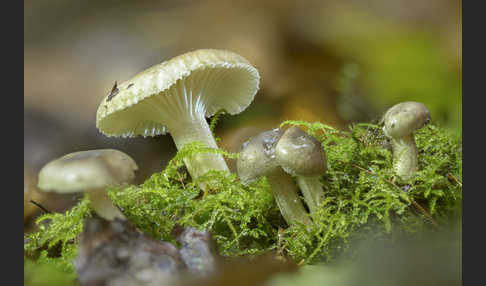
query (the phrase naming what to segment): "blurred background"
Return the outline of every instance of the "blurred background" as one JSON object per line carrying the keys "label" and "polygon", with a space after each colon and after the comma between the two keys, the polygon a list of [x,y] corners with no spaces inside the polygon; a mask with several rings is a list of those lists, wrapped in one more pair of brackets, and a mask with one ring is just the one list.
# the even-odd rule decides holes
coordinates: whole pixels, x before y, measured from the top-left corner
{"label": "blurred background", "polygon": [[[104,137],[95,127],[95,116],[98,105],[111,89],[115,81],[121,82],[144,69],[185,52],[201,48],[227,49],[243,55],[259,70],[262,79],[261,88],[250,107],[238,116],[222,115],[216,129],[220,147],[236,153],[242,142],[258,132],[275,127],[285,119],[319,121],[343,130],[352,122],[376,122],[386,109],[399,102],[409,100],[424,102],[431,111],[433,122],[443,125],[459,136],[462,130],[461,2],[457,0],[323,1],[297,0],[192,1],[188,0],[142,1],[114,0],[108,1],[24,0],[24,226],[28,229],[32,224],[32,218],[43,211],[27,201],[33,199],[51,211],[62,211],[75,204],[78,196],[43,195],[35,189],[38,170],[49,161],[70,152],[100,148],[116,148],[132,156],[140,166],[137,183],[141,182],[153,173],[163,169],[176,150],[170,135],[151,138],[120,139]],[[228,162],[233,169],[234,162]]]}

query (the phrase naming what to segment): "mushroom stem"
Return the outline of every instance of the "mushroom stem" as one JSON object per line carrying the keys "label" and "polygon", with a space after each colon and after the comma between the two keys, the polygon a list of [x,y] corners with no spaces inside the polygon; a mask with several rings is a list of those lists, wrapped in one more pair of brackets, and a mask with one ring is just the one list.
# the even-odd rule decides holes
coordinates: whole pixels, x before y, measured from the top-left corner
{"label": "mushroom stem", "polygon": [[126,220],[126,218],[121,212],[113,203],[107,193],[107,192],[101,189],[91,189],[85,192],[90,201],[90,204],[93,210],[101,217],[110,221],[118,218],[122,220]]}
{"label": "mushroom stem", "polygon": [[[218,148],[208,124],[204,117],[196,116],[192,118],[192,119],[190,124],[185,124],[186,128],[171,128],[169,126],[170,133],[175,143],[178,150],[180,150],[186,144],[198,141],[210,148]],[[190,174],[193,179],[197,178],[209,171],[212,170],[229,172],[226,162],[221,154],[203,153],[205,154],[197,154],[189,158],[185,158],[184,162]]]}
{"label": "mushroom stem", "polygon": [[319,207],[324,197],[324,193],[318,176],[311,177],[303,176],[296,176],[296,180],[301,191],[304,197],[304,199],[311,213],[315,213]]}
{"label": "mushroom stem", "polygon": [[418,169],[418,152],[414,138],[412,134],[397,138],[391,138],[391,144],[393,152],[393,168],[397,175],[404,180],[410,179]]}
{"label": "mushroom stem", "polygon": [[269,183],[274,197],[283,217],[290,226],[296,222],[306,224],[310,224],[311,222],[309,217],[302,203],[298,194],[298,189],[291,176],[278,167],[276,170],[266,175],[268,183]]}

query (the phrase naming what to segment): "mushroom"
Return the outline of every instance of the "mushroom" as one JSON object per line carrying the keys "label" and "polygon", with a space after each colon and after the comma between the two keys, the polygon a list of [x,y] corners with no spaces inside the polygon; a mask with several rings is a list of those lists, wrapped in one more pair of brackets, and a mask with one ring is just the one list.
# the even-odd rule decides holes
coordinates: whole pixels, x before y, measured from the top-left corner
{"label": "mushroom", "polygon": [[95,212],[102,217],[108,220],[112,220],[116,218],[125,219],[125,218],[118,208],[114,206],[106,191],[106,187],[119,184],[131,182],[135,177],[134,171],[138,169],[137,165],[131,157],[121,151],[110,149],[101,149],[97,150],[84,151],[71,153],[50,162],[39,171],[38,187],[42,190],[47,192],[52,191],[59,193],[72,193],[84,191],[88,195],[92,207]]}
{"label": "mushroom", "polygon": [[327,169],[327,162],[324,150],[318,140],[308,134],[296,125],[286,130],[276,145],[275,150],[276,160],[279,165],[288,173],[295,176],[298,184],[302,192],[305,201],[311,213],[314,213],[318,208],[324,197],[324,193],[319,179]]}
{"label": "mushroom", "polygon": [[414,139],[413,132],[429,123],[430,119],[430,113],[428,109],[423,103],[409,101],[397,104],[390,108],[385,114],[383,118],[384,125],[383,130],[385,135],[390,139],[393,153],[393,168],[396,173],[401,179],[406,180],[410,179],[418,169],[417,147]]}
{"label": "mushroom", "polygon": [[310,223],[310,219],[302,203],[298,194],[298,189],[291,176],[284,171],[278,164],[275,158],[275,145],[282,134],[282,130],[278,128],[269,131],[263,132],[243,143],[237,162],[237,173],[243,184],[248,184],[255,181],[265,175],[270,186],[272,194],[275,198],[277,204],[284,218],[289,225],[295,224],[295,222],[306,224]]}
{"label": "mushroom", "polygon": [[[135,137],[139,135],[143,137],[161,135],[169,131],[179,151],[187,143],[198,141],[211,148],[218,148],[206,119],[220,110],[224,110],[230,114],[237,114],[245,110],[252,101],[259,87],[260,76],[257,70],[245,58],[230,51],[209,49],[203,49],[186,53],[144,70],[130,79],[117,85],[114,93],[113,89],[101,103],[97,111],[97,128],[103,133],[108,136]],[[193,156],[184,160],[186,166],[193,179],[198,177],[210,170],[230,172],[222,155],[205,153]]]}

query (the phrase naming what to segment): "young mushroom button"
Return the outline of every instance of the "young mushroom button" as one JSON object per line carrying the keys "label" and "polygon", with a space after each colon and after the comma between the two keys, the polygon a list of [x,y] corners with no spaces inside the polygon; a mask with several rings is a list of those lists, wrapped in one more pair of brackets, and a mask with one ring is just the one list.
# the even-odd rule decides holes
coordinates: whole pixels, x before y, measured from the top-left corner
{"label": "young mushroom button", "polygon": [[[190,52],[176,57],[147,69],[141,72],[130,79],[117,85],[118,92],[114,97],[111,93],[107,95],[98,108],[96,125],[101,132],[108,136],[134,137],[139,136],[155,136],[170,132],[176,146],[179,150],[186,144],[198,141],[211,148],[218,148],[206,119],[220,110],[224,110],[230,114],[237,114],[245,110],[252,101],[259,87],[260,76],[257,70],[245,58],[232,52],[223,50],[204,49]],[[230,172],[221,154],[209,154],[205,153],[193,156],[184,160],[189,172],[194,179],[211,170]]]}
{"label": "young mushroom button", "polygon": [[404,180],[410,179],[418,169],[418,153],[413,134],[414,131],[421,128],[430,121],[430,113],[426,106],[422,103],[409,101],[400,103],[390,108],[385,114],[383,118],[384,124],[383,130],[386,136],[390,138],[393,155],[393,167],[397,175]]}
{"label": "young mushroom button", "polygon": [[270,131],[263,132],[243,143],[237,163],[237,172],[239,177],[243,184],[248,184],[265,175],[271,189],[272,194],[275,198],[277,204],[284,218],[289,225],[299,222],[305,224],[310,223],[310,219],[302,204],[298,194],[298,190],[291,176],[284,171],[277,163],[275,159],[275,145],[283,132],[279,129],[274,129]]}
{"label": "young mushroom button", "polygon": [[113,204],[106,192],[106,187],[131,182],[135,177],[135,171],[139,168],[134,160],[129,156],[121,151],[110,149],[101,149],[71,153],[48,163],[40,170],[38,182],[38,187],[42,190],[47,192],[52,191],[59,193],[72,193],[84,191],[88,195],[92,207],[95,212],[102,217],[108,220],[112,220],[116,218],[125,219],[124,215]]}
{"label": "young mushroom button", "polygon": [[327,169],[327,162],[324,150],[319,142],[313,137],[309,135],[296,125],[286,130],[278,142],[275,148],[276,159],[279,165],[288,173],[296,176],[297,182],[304,196],[305,201],[308,206],[311,213],[315,212],[318,208],[324,197],[324,193],[319,179]]}

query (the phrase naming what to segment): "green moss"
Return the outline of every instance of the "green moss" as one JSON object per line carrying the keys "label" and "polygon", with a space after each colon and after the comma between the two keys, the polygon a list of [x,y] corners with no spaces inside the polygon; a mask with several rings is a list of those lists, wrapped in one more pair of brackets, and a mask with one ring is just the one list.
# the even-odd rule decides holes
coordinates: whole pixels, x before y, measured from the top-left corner
{"label": "green moss", "polygon": [[[420,151],[420,171],[411,181],[403,182],[393,175],[391,151],[385,148],[386,140],[379,126],[371,124],[360,124],[351,126],[351,132],[343,132],[320,123],[309,123],[301,121],[286,121],[281,125],[299,125],[304,127],[321,142],[327,153],[329,169],[321,178],[325,187],[326,198],[320,211],[313,216],[314,223],[311,227],[298,226],[288,227],[280,216],[278,209],[269,194],[265,180],[261,180],[247,187],[242,185],[234,175],[228,176],[213,172],[199,179],[211,183],[211,188],[202,193],[195,182],[191,182],[183,168],[182,158],[198,152],[217,152],[234,159],[235,155],[195,145],[186,146],[162,173],[154,175],[142,185],[125,188],[115,188],[110,191],[112,198],[139,227],[157,238],[171,240],[171,229],[175,224],[188,225],[210,230],[218,242],[221,254],[232,256],[263,252],[271,249],[280,251],[299,261],[303,259],[305,263],[331,260],[346,250],[347,242],[365,235],[391,235],[399,233],[413,233],[436,224],[446,224],[450,218],[460,216],[461,198],[461,154],[459,140],[441,128],[431,125],[417,132],[417,144]],[[458,181],[451,180],[451,173]]]}
{"label": "green moss", "polygon": [[[289,253],[295,258],[304,259],[308,262],[328,261],[346,249],[347,242],[356,236],[383,235],[391,236],[401,233],[413,233],[428,227],[434,227],[428,216],[432,217],[433,223],[440,225],[447,224],[451,219],[459,217],[461,212],[462,185],[459,181],[462,173],[461,153],[459,140],[445,130],[431,124],[415,133],[419,152],[419,162],[420,170],[414,178],[407,182],[401,181],[393,174],[391,152],[385,148],[386,141],[380,127],[372,124],[360,124],[351,126],[351,133],[338,131],[319,123],[294,122],[284,122],[284,124],[307,126],[309,133],[317,137],[325,148],[330,168],[321,179],[326,188],[326,199],[321,210],[314,217],[314,227],[307,232],[295,232],[289,228],[288,241]],[[450,174],[458,179],[457,182],[450,179]],[[292,232],[297,233],[293,238]]]}
{"label": "green moss", "polygon": [[32,285],[41,286],[61,286],[74,285],[73,281],[74,279],[72,273],[74,272],[68,273],[60,270],[56,267],[52,265],[44,263],[39,263],[39,261],[35,261],[28,258],[24,258],[24,285],[28,286]]}
{"label": "green moss", "polygon": [[[192,182],[183,164],[183,158],[202,152],[219,153],[234,160],[238,155],[205,147],[197,143],[186,145],[169,163],[166,169],[153,175],[141,185],[114,187],[109,189],[109,195],[129,219],[142,230],[156,238],[175,242],[171,232],[175,224],[210,230],[218,245],[221,254],[233,257],[275,250],[305,264],[332,261],[341,254],[353,255],[353,250],[348,247],[350,241],[365,237],[392,237],[399,234],[412,235],[425,229],[432,229],[443,226],[461,215],[462,186],[462,146],[460,140],[441,127],[430,125],[416,132],[416,139],[419,152],[419,172],[410,181],[402,181],[393,174],[391,151],[386,148],[386,140],[379,126],[371,124],[358,124],[350,127],[350,132],[339,131],[321,123],[311,123],[300,121],[286,121],[281,125],[300,125],[320,141],[326,152],[328,160],[328,171],[320,177],[327,195],[320,210],[312,216],[313,225],[287,227],[269,191],[269,187],[264,178],[248,186],[242,185],[235,174],[228,175],[212,171]],[[81,230],[83,219],[89,214],[86,199],[65,215],[58,214],[41,216],[40,221],[50,219],[50,225],[29,236],[32,240],[26,245],[26,250],[38,249],[42,245],[54,246],[57,242],[62,244],[61,257],[53,259],[65,266],[65,271],[73,271],[67,265],[75,255],[74,249],[77,242],[76,236]],[[198,187],[200,182],[206,182],[210,187],[202,192]]]}
{"label": "green moss", "polygon": [[[256,184],[247,187],[242,185],[235,174],[227,176],[220,172],[212,171],[194,181],[190,181],[184,169],[182,159],[186,156],[201,152],[216,152],[235,159],[236,155],[205,147],[196,143],[186,146],[172,159],[165,170],[159,174],[155,174],[143,184],[139,186],[112,188],[109,193],[113,201],[120,206],[127,217],[142,229],[156,238],[172,241],[171,230],[175,224],[186,225],[209,230],[213,233],[222,253],[228,255],[244,255],[263,251],[271,247],[276,233],[277,226],[282,223],[278,210],[268,190],[268,186],[263,179]],[[199,189],[198,185],[201,181],[210,183],[212,187],[204,192]]]}
{"label": "green moss", "polygon": [[28,242],[24,244],[24,252],[28,258],[35,258],[37,263],[58,272],[64,273],[65,276],[75,279],[76,275],[72,261],[77,257],[79,243],[78,236],[82,231],[85,219],[90,216],[89,200],[85,198],[77,205],[63,214],[59,213],[53,213],[45,214],[36,219],[36,223],[39,227],[38,231],[29,234],[23,237]]}

